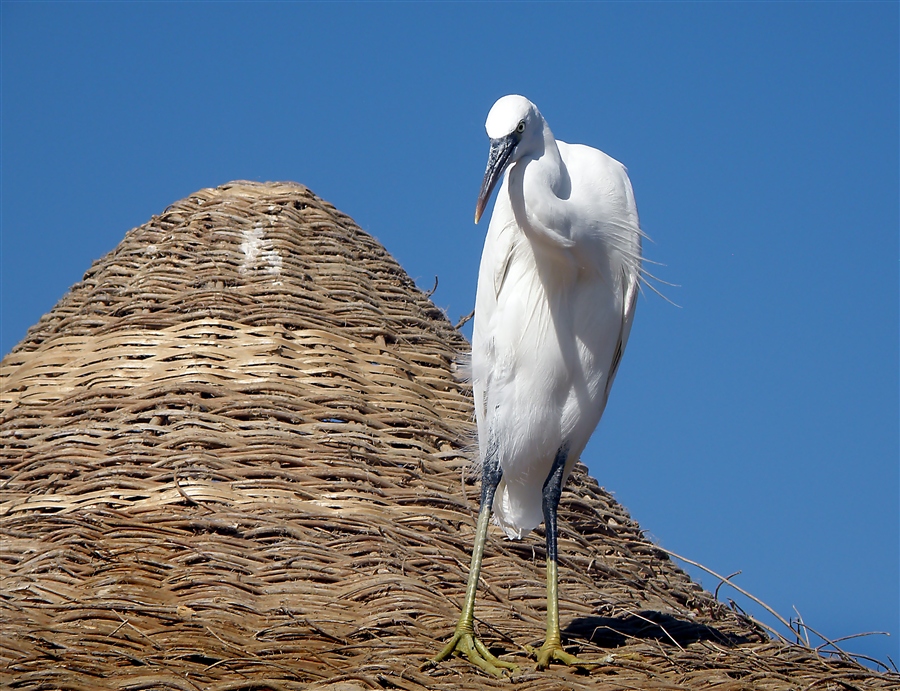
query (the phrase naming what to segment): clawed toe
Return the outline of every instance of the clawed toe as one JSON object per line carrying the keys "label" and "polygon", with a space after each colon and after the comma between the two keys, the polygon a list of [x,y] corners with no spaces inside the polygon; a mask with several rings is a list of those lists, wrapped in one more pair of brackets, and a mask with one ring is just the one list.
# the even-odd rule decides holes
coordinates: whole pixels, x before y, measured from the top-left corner
{"label": "clawed toe", "polygon": [[537,662],[536,666],[538,670],[545,670],[554,662],[590,671],[605,664],[605,661],[589,661],[583,660],[565,651],[562,647],[560,643],[552,642],[545,642],[540,649],[536,649],[529,647],[527,649],[530,654],[535,657]]}
{"label": "clawed toe", "polygon": [[516,672],[518,669],[517,665],[501,660],[492,654],[487,648],[471,631],[457,630],[453,637],[437,656],[423,665],[422,670],[430,669],[442,661],[454,655],[465,656],[470,662],[491,675],[499,677]]}

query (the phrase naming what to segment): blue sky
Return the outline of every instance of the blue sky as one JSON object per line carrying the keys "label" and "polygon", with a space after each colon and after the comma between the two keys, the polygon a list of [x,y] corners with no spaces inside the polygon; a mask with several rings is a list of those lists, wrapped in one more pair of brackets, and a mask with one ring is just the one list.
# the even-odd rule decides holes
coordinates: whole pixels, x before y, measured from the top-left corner
{"label": "blue sky", "polygon": [[495,98],[518,92],[536,101],[558,138],[599,147],[628,166],[649,243],[645,249],[659,276],[681,287],[663,288],[678,308],[649,293],[640,301],[631,340],[604,419],[582,459],[661,545],[735,579],[787,618],[797,609],[809,625],[832,638],[870,631],[892,633],[847,641],[847,650],[900,662],[898,461],[898,186],[898,6],[897,2],[498,4],[66,3],[2,2],[2,177],[0,181],[0,352],[6,354],[97,258],[115,247],[125,232],[194,190],[235,179],[300,181],[331,202],[379,239],[424,289],[441,279],[434,299],[454,321],[471,310],[485,224],[473,226],[474,205],[488,152],[483,120]]}

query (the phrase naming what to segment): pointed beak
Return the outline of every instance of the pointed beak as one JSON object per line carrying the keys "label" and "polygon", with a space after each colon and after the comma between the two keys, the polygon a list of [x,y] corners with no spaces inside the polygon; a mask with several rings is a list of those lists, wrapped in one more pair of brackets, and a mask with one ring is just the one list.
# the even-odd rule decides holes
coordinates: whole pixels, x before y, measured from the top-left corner
{"label": "pointed beak", "polygon": [[491,140],[488,161],[476,206],[475,215],[475,224],[479,222],[485,207],[497,183],[508,165],[515,147],[518,143],[518,138],[514,133],[504,137]]}

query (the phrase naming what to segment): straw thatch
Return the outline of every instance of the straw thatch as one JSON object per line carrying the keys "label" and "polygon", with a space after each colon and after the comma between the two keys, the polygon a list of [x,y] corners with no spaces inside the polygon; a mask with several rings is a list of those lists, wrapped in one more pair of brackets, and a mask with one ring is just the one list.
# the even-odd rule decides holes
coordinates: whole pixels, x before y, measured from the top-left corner
{"label": "straw thatch", "polygon": [[566,490],[561,505],[561,611],[569,641],[586,659],[612,656],[609,665],[587,677],[559,667],[537,674],[520,646],[540,641],[543,632],[544,566],[541,536],[514,543],[490,534],[477,613],[483,638],[523,666],[513,682],[487,678],[466,662],[453,659],[426,673],[418,668],[452,632],[464,590],[478,493],[476,478],[465,472],[472,431],[470,390],[453,375],[454,360],[467,343],[376,241],[301,185],[239,183],[199,191],[128,234],[119,246],[95,265],[3,361],[0,406],[2,556],[0,679],[13,689],[469,689],[814,689],[898,688],[897,680],[848,662],[825,661],[806,649],[771,642],[747,620],[711,599],[650,542],[622,509],[579,467]]}

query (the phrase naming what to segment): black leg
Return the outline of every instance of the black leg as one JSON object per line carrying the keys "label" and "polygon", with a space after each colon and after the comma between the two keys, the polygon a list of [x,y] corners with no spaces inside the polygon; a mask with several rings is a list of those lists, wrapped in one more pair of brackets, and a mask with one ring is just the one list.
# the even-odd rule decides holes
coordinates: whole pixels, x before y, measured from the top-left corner
{"label": "black leg", "polygon": [[559,620],[558,595],[558,527],[557,523],[558,507],[561,496],[566,462],[568,458],[568,446],[564,444],[558,450],[549,474],[542,488],[542,505],[545,527],[547,555],[547,624],[545,642],[539,650],[535,651],[538,669],[545,669],[553,661],[572,666],[592,668],[597,664],[583,661],[562,650]]}
{"label": "black leg", "polygon": [[561,496],[563,479],[565,467],[568,456],[568,445],[564,444],[558,450],[549,474],[542,488],[542,507],[545,526],[547,554],[547,559],[557,563],[558,557],[558,548],[557,543],[558,537],[557,518],[558,506]]}
{"label": "black leg", "polygon": [[496,454],[496,445],[492,441],[483,460],[481,499],[466,594],[461,614],[453,637],[437,656],[424,665],[423,669],[433,666],[453,655],[463,655],[483,670],[498,677],[517,669],[516,665],[501,660],[494,656],[474,634],[474,607],[484,548],[494,496],[502,476],[502,472]]}
{"label": "black leg", "polygon": [[480,504],[480,509],[483,511],[485,506],[491,509],[496,491],[502,477],[502,472],[496,452],[497,448],[496,442],[492,440],[489,444],[487,452],[483,460],[482,471],[482,482]]}

